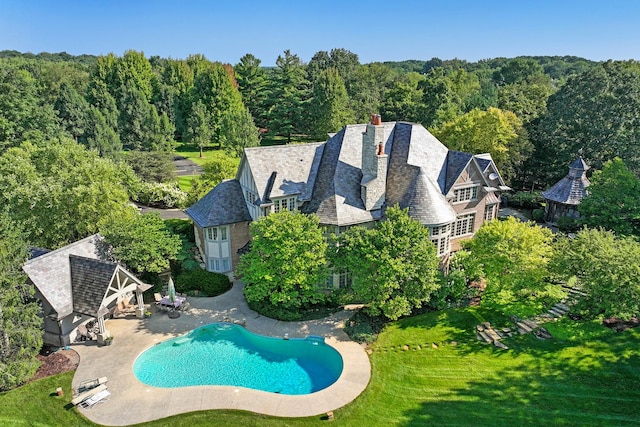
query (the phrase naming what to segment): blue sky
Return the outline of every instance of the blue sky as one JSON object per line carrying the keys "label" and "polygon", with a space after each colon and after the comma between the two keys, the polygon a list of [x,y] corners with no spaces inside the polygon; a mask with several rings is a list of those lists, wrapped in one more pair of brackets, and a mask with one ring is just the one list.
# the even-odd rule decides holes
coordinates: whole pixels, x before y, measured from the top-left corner
{"label": "blue sky", "polygon": [[359,55],[361,63],[415,59],[427,60],[433,57],[444,59],[458,58],[473,61],[487,58],[526,55],[573,55],[595,60],[618,59],[640,59],[640,1],[632,0],[440,0],[342,0],[182,0],[0,0],[0,50],[9,49],[32,53],[65,51],[71,54],[122,54],[125,50],[132,49],[164,57],[183,58],[193,53],[203,53],[208,59],[235,64],[245,53],[253,53],[265,66],[273,65],[278,55],[287,48],[307,63],[316,51],[345,48]]}

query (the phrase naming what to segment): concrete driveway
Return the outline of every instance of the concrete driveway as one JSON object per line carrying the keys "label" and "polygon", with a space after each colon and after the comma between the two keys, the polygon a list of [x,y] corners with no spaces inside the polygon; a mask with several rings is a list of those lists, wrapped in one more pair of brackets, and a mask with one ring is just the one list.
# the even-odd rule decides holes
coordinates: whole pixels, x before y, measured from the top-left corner
{"label": "concrete driveway", "polygon": [[[283,322],[264,317],[249,309],[243,297],[241,282],[236,282],[231,290],[220,296],[212,298],[189,298],[191,308],[176,319],[170,319],[165,312],[155,312],[150,318],[142,319],[129,318],[108,320],[106,326],[114,337],[112,345],[102,347],[95,345],[79,343],[72,346],[80,356],[80,363],[72,380],[75,388],[84,380],[108,376],[109,399],[96,405],[92,408],[79,410],[91,421],[105,425],[127,425],[159,419],[186,412],[214,409],[235,409],[282,417],[302,417],[322,414],[343,406],[352,401],[365,390],[370,378],[370,362],[362,346],[350,340],[342,330],[344,323],[354,312],[348,308],[324,319],[304,322]],[[324,336],[327,343],[339,351],[343,359],[344,369],[338,381],[326,389],[307,395],[284,395],[231,386],[201,386],[177,388],[157,388],[141,383],[133,373],[133,364],[138,355],[156,343],[180,335],[205,324],[221,321],[244,323],[249,331],[263,335],[284,337],[286,333],[292,338],[314,335]]]}

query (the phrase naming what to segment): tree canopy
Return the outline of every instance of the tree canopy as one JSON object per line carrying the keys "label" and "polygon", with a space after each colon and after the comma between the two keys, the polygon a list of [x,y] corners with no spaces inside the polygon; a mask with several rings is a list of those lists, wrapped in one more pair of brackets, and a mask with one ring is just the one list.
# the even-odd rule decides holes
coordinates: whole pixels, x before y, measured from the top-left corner
{"label": "tree canopy", "polygon": [[36,146],[28,143],[9,149],[0,158],[0,204],[5,207],[13,219],[23,224],[26,239],[33,245],[53,249],[96,233],[98,220],[108,215],[121,212],[129,201],[129,188],[137,181],[131,169],[126,165],[102,158],[71,139],[50,140],[46,146]]}
{"label": "tree canopy", "polygon": [[353,282],[353,290],[367,305],[367,309],[372,315],[382,314],[390,319],[395,320],[402,316],[409,315],[414,308],[418,308],[429,301],[432,295],[440,287],[437,279],[438,263],[434,245],[430,239],[429,230],[417,221],[409,217],[408,212],[397,207],[387,208],[385,220],[378,223],[371,229],[359,226],[351,228],[339,236],[338,251],[333,261],[337,270],[344,269],[351,273]]}
{"label": "tree canopy", "polygon": [[27,279],[22,270],[22,265],[26,262],[28,254],[27,244],[23,238],[19,225],[12,220],[6,212],[0,212],[0,284],[0,392],[19,386],[31,377],[36,371],[40,364],[36,357],[42,346],[42,319],[38,316],[39,306],[34,299],[34,288],[27,284]]}
{"label": "tree canopy", "polygon": [[583,199],[578,207],[583,223],[594,228],[601,227],[614,231],[619,234],[640,236],[640,179],[631,171],[627,167],[621,158],[616,158],[605,162],[601,171],[595,171],[591,179],[591,184],[588,189],[588,195]]}
{"label": "tree canopy", "polygon": [[514,113],[490,107],[486,112],[476,109],[458,117],[452,121],[445,123],[439,128],[434,130],[434,134],[450,149],[467,152],[474,154],[490,153],[498,168],[507,179],[511,178],[522,163],[531,154],[533,147],[529,140],[520,120]]}
{"label": "tree canopy", "polygon": [[152,213],[141,215],[133,207],[122,212],[104,217],[98,224],[100,231],[111,248],[111,254],[116,260],[121,262],[136,273],[159,273],[170,268],[170,261],[175,260],[182,243],[179,236],[171,233],[157,213]]}
{"label": "tree canopy", "polygon": [[617,317],[627,320],[640,314],[640,245],[635,239],[628,237],[617,237],[613,232],[600,229],[591,229],[585,228],[572,239],[565,238],[559,241],[552,268],[565,282],[574,276],[578,279],[577,286],[583,290],[584,294],[578,303],[577,311],[590,318],[601,316],[608,317]]}
{"label": "tree canopy", "polygon": [[532,299],[544,297],[550,290],[544,279],[548,276],[547,266],[553,254],[552,239],[552,234],[550,230],[531,223],[522,222],[510,216],[506,221],[494,220],[484,224],[476,233],[472,239],[463,243],[463,247],[471,252],[471,262],[475,271],[483,271],[487,281],[486,289],[483,294],[482,301],[502,305],[508,305],[522,299]]}
{"label": "tree canopy", "polygon": [[249,252],[241,256],[238,272],[245,284],[244,294],[250,304],[264,303],[290,310],[305,308],[323,301],[323,294],[319,285],[325,282],[328,275],[326,255],[327,245],[320,228],[317,216],[288,211],[282,211],[259,219],[251,224],[251,248]]}
{"label": "tree canopy", "polygon": [[636,173],[640,173],[640,152],[637,142],[640,138],[640,64],[635,61],[607,61],[571,78],[554,94],[550,96],[547,105],[547,113],[541,117],[536,142],[536,163],[530,165],[546,178],[546,182],[550,185],[563,175],[567,164],[575,157],[579,149],[583,149],[583,156],[589,161],[591,166],[597,169],[601,168],[605,161],[617,156],[624,160],[630,169]]}

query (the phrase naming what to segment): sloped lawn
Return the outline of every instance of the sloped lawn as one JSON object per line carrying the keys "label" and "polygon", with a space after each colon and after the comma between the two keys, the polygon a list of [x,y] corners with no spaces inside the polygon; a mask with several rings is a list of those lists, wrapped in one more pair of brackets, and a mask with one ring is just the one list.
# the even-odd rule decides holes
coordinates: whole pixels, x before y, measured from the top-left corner
{"label": "sloped lawn", "polygon": [[[511,349],[503,351],[475,340],[474,329],[479,322],[488,321],[497,327],[509,326],[503,315],[482,308],[466,308],[426,314],[391,324],[371,347],[372,381],[364,394],[347,407],[335,411],[335,420],[328,422],[319,416],[302,419],[282,419],[234,411],[210,411],[181,415],[146,424],[150,426],[205,426],[214,425],[237,426],[295,426],[318,425],[361,426],[365,425],[418,426],[430,425],[445,426],[547,426],[551,425],[609,426],[640,425],[640,329],[616,333],[595,323],[578,323],[568,320],[547,324],[547,328],[554,336],[555,340],[541,341],[530,335],[518,336],[503,340]],[[71,374],[64,374],[35,382],[0,397],[0,425],[92,425],[73,410],[63,409],[69,398]],[[58,385],[65,388],[65,397],[50,396]]]}

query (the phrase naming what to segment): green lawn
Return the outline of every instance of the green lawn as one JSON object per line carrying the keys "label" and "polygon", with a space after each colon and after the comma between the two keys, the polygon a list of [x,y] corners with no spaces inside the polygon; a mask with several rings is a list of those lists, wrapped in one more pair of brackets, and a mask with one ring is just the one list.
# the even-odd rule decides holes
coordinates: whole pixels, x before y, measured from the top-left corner
{"label": "green lawn", "polygon": [[179,188],[183,191],[188,192],[191,190],[192,186],[192,179],[196,177],[196,175],[190,175],[186,176],[181,176],[177,177],[177,180]]}
{"label": "green lawn", "polygon": [[[432,425],[443,426],[545,426],[554,425],[607,426],[640,425],[640,329],[615,333],[595,323],[578,323],[567,320],[547,325],[555,340],[541,341],[530,335],[513,337],[503,341],[511,348],[505,351],[479,342],[474,337],[474,326],[480,322],[489,320],[495,326],[508,326],[505,317],[486,309],[467,308],[424,314],[389,325],[371,348],[372,380],[366,391],[350,405],[336,411],[332,425],[360,427],[364,425],[417,426]],[[73,410],[64,409],[69,400],[71,374],[63,375],[38,381],[0,396],[0,425],[92,425]],[[237,426],[307,426],[328,424],[319,417],[296,419],[282,419],[234,411],[207,411],[177,416],[147,424],[151,426],[203,426],[214,425]],[[59,385],[67,392],[63,398],[51,395]]]}

